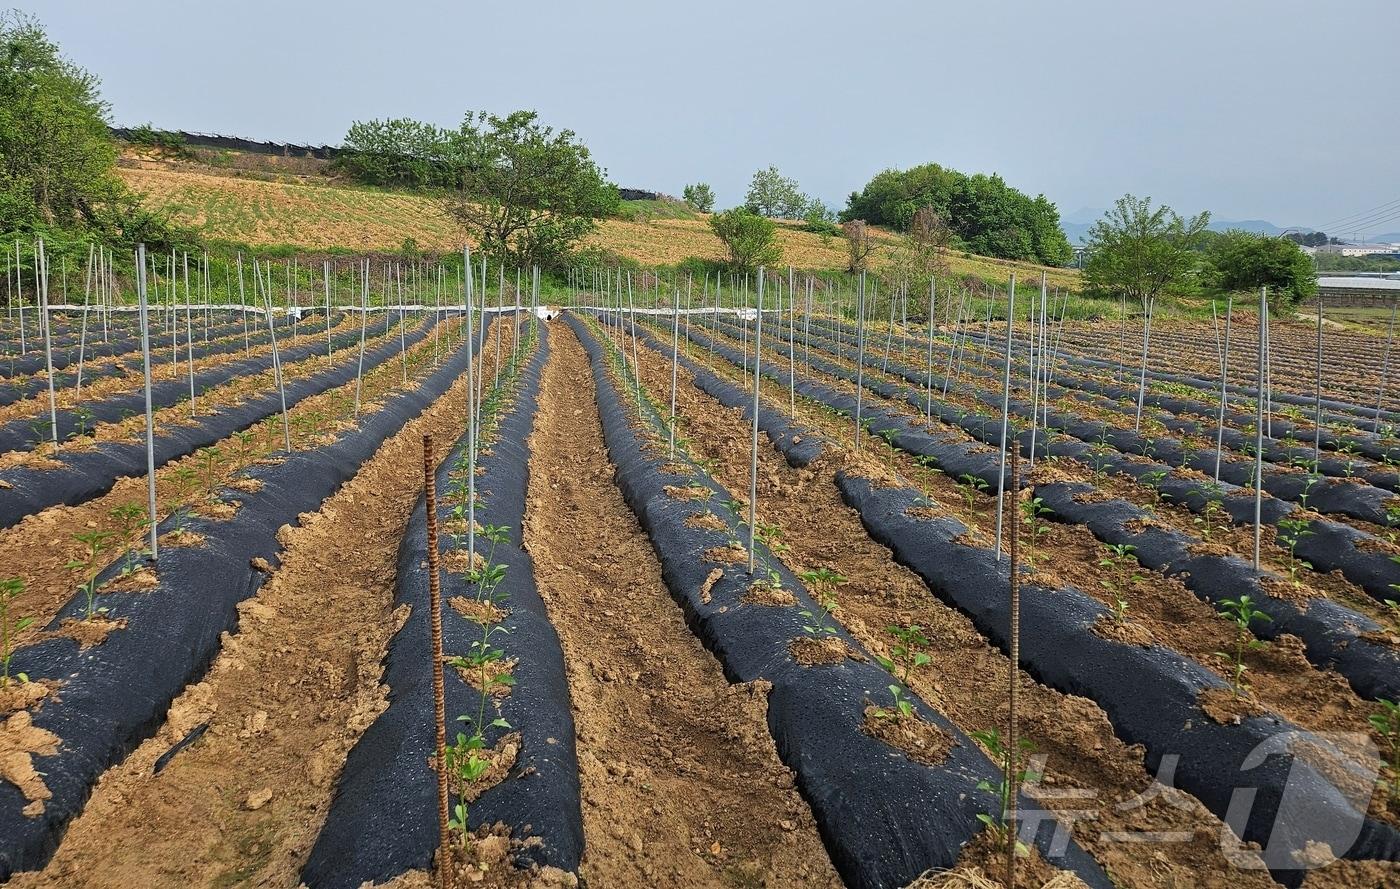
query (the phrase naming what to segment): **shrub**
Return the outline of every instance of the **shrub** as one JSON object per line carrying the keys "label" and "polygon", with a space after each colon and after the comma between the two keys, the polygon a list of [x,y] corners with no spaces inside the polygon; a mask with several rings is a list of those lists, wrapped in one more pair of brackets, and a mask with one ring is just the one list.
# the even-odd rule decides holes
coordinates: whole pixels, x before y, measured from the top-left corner
{"label": "shrub", "polygon": [[819,201],[814,201],[804,217],[803,230],[821,235],[825,239],[842,235],[842,229],[835,221],[835,215],[823,204]]}
{"label": "shrub", "polygon": [[127,135],[127,141],[131,144],[156,149],[163,153],[186,158],[192,154],[187,146],[183,135],[178,132],[154,128],[149,122],[130,129]]}
{"label": "shrub", "polygon": [[1214,284],[1223,291],[1257,291],[1260,286],[1269,286],[1271,293],[1281,293],[1286,300],[1294,303],[1316,293],[1317,285],[1312,259],[1293,241],[1287,238],[1236,230],[1232,230],[1211,238],[1207,253],[1208,273]]}
{"label": "shrub", "polygon": [[776,167],[771,165],[767,168],[754,173],[746,197],[744,207],[751,213],[772,218],[795,219],[803,217],[809,203],[796,181],[781,174]]}
{"label": "shrub", "polygon": [[742,208],[735,208],[711,217],[709,221],[712,229],[724,244],[728,253],[729,266],[735,271],[750,272],[761,266],[777,265],[781,260],[781,250],[775,242],[776,226],[771,220]]}
{"label": "shrub", "polygon": [[717,275],[723,272],[725,268],[724,263],[711,259],[691,256],[677,263],[676,269],[678,274],[702,281],[709,276]]}
{"label": "shrub", "polygon": [[691,185],[686,185],[683,190],[683,199],[693,210],[708,213],[713,210],[715,202],[715,196],[711,186],[702,182]]}

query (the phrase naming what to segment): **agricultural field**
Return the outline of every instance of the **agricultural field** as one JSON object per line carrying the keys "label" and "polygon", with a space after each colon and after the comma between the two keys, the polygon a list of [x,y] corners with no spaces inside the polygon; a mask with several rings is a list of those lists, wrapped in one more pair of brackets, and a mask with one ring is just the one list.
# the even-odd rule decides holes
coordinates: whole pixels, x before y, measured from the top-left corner
{"label": "agricultural field", "polygon": [[786,271],[731,284],[581,269],[563,287],[495,266],[239,260],[224,274],[206,258],[138,257],[136,281],[109,276],[98,256],[81,303],[12,302],[0,338],[0,878],[19,888],[84,886],[957,887],[1395,886],[1400,875],[1400,408],[1386,338],[1312,326],[1240,310],[1216,321],[1073,320],[1053,287],[970,293],[891,298]]}
{"label": "agricultural field", "polygon": [[[408,237],[424,250],[452,252],[461,247],[462,231],[424,194],[352,187],[325,174],[323,163],[296,174],[286,172],[286,159],[227,152],[197,154],[193,160],[182,160],[129,150],[119,171],[126,183],[153,207],[169,211],[178,223],[188,225],[209,239],[249,245],[290,247],[305,250],[348,249],[352,251],[397,252]],[[648,266],[673,265],[693,257],[716,260],[725,258],[723,248],[703,217],[677,202],[626,202],[626,218],[606,219],[587,243]],[[777,239],[785,262],[801,268],[844,270],[847,260],[843,239],[801,231],[799,223],[780,223]],[[1000,282],[1011,269],[1038,278],[1043,270],[1054,287],[1078,289],[1078,274],[1073,270],[1044,267],[954,252],[949,257],[950,272]],[[895,244],[899,236],[884,231],[875,238],[884,248]]]}

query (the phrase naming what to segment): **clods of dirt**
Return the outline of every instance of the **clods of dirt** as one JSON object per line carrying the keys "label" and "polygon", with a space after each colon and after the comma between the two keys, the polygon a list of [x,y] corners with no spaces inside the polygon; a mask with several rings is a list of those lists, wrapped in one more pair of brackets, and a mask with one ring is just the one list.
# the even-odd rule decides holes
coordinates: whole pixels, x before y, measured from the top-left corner
{"label": "clods of dirt", "polygon": [[1221,725],[1236,725],[1249,718],[1265,715],[1269,712],[1247,695],[1237,695],[1229,688],[1212,688],[1199,693],[1197,700],[1208,717]]}
{"label": "clods of dirt", "polygon": [[1363,632],[1359,637],[1374,644],[1383,645],[1393,647],[1400,647],[1400,633],[1390,630]]}
{"label": "clods of dirt", "polygon": [[253,478],[237,478],[228,482],[226,486],[246,493],[257,493],[263,489],[263,481]]}
{"label": "clods of dirt", "polygon": [[1264,576],[1259,579],[1259,585],[1262,591],[1269,597],[1291,602],[1297,604],[1304,604],[1318,597],[1316,589],[1286,579]]}
{"label": "clods of dirt", "polygon": [[[493,662],[487,668],[487,682],[490,686],[490,697],[505,699],[511,694],[513,672],[518,663],[517,659],[506,659]],[[469,686],[479,692],[482,684],[480,668],[470,668],[456,667],[456,673]]]}
{"label": "clods of dirt", "polygon": [[248,794],[244,802],[244,808],[250,811],[256,811],[261,809],[271,801],[274,795],[272,788],[268,787],[265,787],[252,791]]}
{"label": "clods of dirt", "polygon": [[1140,517],[1129,520],[1123,524],[1123,529],[1125,533],[1134,534],[1140,534],[1152,530],[1173,530],[1170,526],[1152,517]]}
{"label": "clods of dirt", "polygon": [[[577,875],[551,866],[543,867],[534,864],[528,869],[518,869],[515,862],[523,857],[517,854],[534,839],[522,841],[512,838],[510,828],[505,824],[484,825],[476,831],[465,849],[458,845],[452,849],[449,868],[456,877],[456,885],[521,889],[575,889],[579,884]],[[389,885],[396,889],[426,889],[436,886],[435,879],[428,879],[422,883],[394,882]]]}
{"label": "clods of dirt", "polygon": [[1076,503],[1098,503],[1107,502],[1116,498],[1095,488],[1091,490],[1077,492],[1071,495],[1071,500]]}
{"label": "clods of dirt", "polygon": [[789,641],[789,652],[798,663],[804,666],[811,666],[838,663],[848,658],[855,660],[859,659],[858,655],[841,640],[833,637],[828,637],[819,639],[807,636],[802,636]]}
{"label": "clods of dirt", "polygon": [[60,628],[53,634],[58,637],[69,638],[78,642],[81,648],[86,648],[103,643],[112,631],[124,628],[126,624],[125,619],[112,620],[100,615],[80,620],[66,619],[60,622]]}
{"label": "clods of dirt", "polygon": [[488,625],[497,624],[504,620],[509,613],[508,609],[501,608],[492,602],[466,598],[462,596],[454,596],[449,599],[449,604],[457,613],[479,625]]}
{"label": "clods of dirt", "polygon": [[44,800],[51,798],[52,794],[33,765],[33,756],[52,756],[57,753],[59,737],[33,725],[31,713],[21,709],[0,723],[0,780],[14,785],[29,803],[24,810],[25,816],[36,817],[44,811]]}
{"label": "clods of dirt", "polygon": [[1186,548],[1191,555],[1202,556],[1211,556],[1224,557],[1232,555],[1235,551],[1223,544],[1218,542],[1201,541],[1196,543],[1191,544]]}
{"label": "clods of dirt", "polygon": [[721,519],[710,511],[703,511],[688,516],[685,521],[685,525],[690,528],[723,531],[728,528]]}
{"label": "clods of dirt", "polygon": [[796,598],[791,592],[780,587],[775,587],[765,581],[755,581],[739,600],[744,604],[767,606],[791,606],[796,604]]}
{"label": "clods of dirt", "polygon": [[1309,872],[1302,885],[1302,889],[1373,889],[1396,885],[1400,880],[1400,865],[1395,862],[1335,860],[1325,866]]}
{"label": "clods of dirt", "polygon": [[[521,738],[519,732],[512,732],[500,738],[493,747],[479,754],[488,760],[488,766],[477,780],[460,788],[454,788],[454,792],[466,802],[474,801],[483,793],[504,779],[515,764],[520,750]],[[436,756],[429,756],[429,768],[436,769]]]}
{"label": "clods of dirt", "polygon": [[703,555],[703,559],[708,562],[731,564],[746,563],[748,558],[748,553],[745,548],[737,544],[729,544],[724,546],[712,547],[706,550]]}
{"label": "clods of dirt", "polygon": [[12,675],[8,684],[0,687],[0,714],[8,713],[12,711],[28,709],[49,695],[51,690],[46,684],[38,682],[22,681]]}
{"label": "clods of dirt", "polygon": [[219,501],[201,504],[197,511],[200,516],[211,519],[222,521],[231,520],[236,514],[240,503],[236,501],[232,502]]}
{"label": "clods of dirt", "polygon": [[443,553],[440,562],[442,569],[450,573],[466,575],[471,570],[479,570],[485,567],[486,563],[485,557],[479,550],[474,554],[475,558],[471,559],[468,548],[464,546]]}
{"label": "clods of dirt", "polygon": [[190,547],[204,544],[206,538],[200,534],[184,528],[161,535],[159,542],[163,545],[173,547]]}
{"label": "clods of dirt", "polygon": [[905,753],[910,759],[931,766],[936,766],[944,762],[953,745],[953,739],[938,726],[913,716],[903,716],[872,704],[865,707],[862,729],[865,733]]}
{"label": "clods of dirt", "polygon": [[1140,624],[1129,621],[1121,621],[1105,614],[1092,625],[1091,631],[1099,637],[1123,643],[1147,648],[1155,644],[1155,640],[1150,630]]}
{"label": "clods of dirt", "polygon": [[662,488],[667,496],[674,500],[685,501],[697,501],[708,500],[713,495],[713,491],[708,487],[701,485],[677,486],[667,485]]}
{"label": "clods of dirt", "polygon": [[133,592],[154,589],[160,583],[156,573],[150,566],[141,566],[130,572],[121,574],[106,584],[102,592]]}
{"label": "clods of dirt", "polygon": [[[1008,884],[1006,870],[1006,850],[1003,842],[987,829],[965,848],[957,865],[950,870],[926,872],[908,885],[907,889],[1000,889]],[[1017,857],[1015,877],[1017,886],[1027,889],[1086,889],[1086,884],[1074,874],[1054,868],[1041,858],[1038,850],[1032,848]]]}

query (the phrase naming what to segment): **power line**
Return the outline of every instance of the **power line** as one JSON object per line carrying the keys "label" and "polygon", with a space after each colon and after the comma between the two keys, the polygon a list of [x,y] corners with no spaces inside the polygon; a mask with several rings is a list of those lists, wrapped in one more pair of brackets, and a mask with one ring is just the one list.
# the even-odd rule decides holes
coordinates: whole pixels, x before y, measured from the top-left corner
{"label": "power line", "polygon": [[1335,227],[1344,229],[1354,227],[1366,218],[1378,213],[1382,214],[1387,213],[1394,209],[1400,208],[1400,197],[1379,206],[1363,212],[1351,214],[1332,221],[1320,227],[1321,231]]}
{"label": "power line", "polygon": [[1349,229],[1354,232],[1362,232],[1378,228],[1382,226],[1387,225],[1400,219],[1400,207],[1393,213],[1367,221],[1363,223],[1358,223],[1339,229],[1344,232]]}

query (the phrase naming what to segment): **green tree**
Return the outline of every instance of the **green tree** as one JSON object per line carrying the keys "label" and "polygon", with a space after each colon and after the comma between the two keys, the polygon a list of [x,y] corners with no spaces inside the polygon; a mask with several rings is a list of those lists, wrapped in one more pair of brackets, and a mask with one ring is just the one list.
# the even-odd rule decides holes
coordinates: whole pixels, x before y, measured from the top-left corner
{"label": "green tree", "polygon": [[68,230],[68,240],[82,233],[114,246],[126,247],[141,239],[159,250],[169,245],[173,235],[164,214],[143,208],[115,173],[118,150],[108,128],[108,107],[99,94],[97,78],[63,57],[37,21],[21,12],[0,13],[0,232],[46,233],[56,241],[65,239],[57,230]]}
{"label": "green tree", "polygon": [[1150,301],[1167,289],[1184,284],[1196,269],[1197,255],[1194,249],[1201,240],[1209,221],[1208,213],[1185,219],[1166,206],[1152,207],[1151,199],[1125,195],[1091,229],[1087,246],[1088,258],[1084,267],[1084,278],[1088,289],[1104,294],[1124,295],[1130,299]]}
{"label": "green tree", "polygon": [[746,195],[745,208],[751,213],[771,218],[793,219],[803,218],[811,202],[802,192],[796,181],[782,175],[774,165],[754,173]]}
{"label": "green tree", "polygon": [[686,185],[683,190],[683,200],[693,209],[700,212],[708,213],[713,210],[715,202],[715,196],[710,184],[701,182],[691,185]]}
{"label": "green tree", "polygon": [[409,188],[449,187],[456,184],[462,172],[461,146],[453,133],[430,124],[404,118],[386,120],[356,121],[347,131],[342,150],[335,160],[336,167],[362,183],[379,186]]}
{"label": "green tree", "polygon": [[909,231],[920,208],[929,208],[945,221],[956,243],[973,252],[1004,258],[1034,261],[1049,265],[1065,265],[1074,254],[1061,229],[1058,209],[1041,194],[1033,198],[1011,187],[997,175],[968,175],[930,163],[903,170],[885,170],[875,176],[860,192],[851,193],[843,220],[863,219],[901,231]]}
{"label": "green tree", "polygon": [[1213,240],[1206,255],[1212,283],[1223,291],[1254,291],[1264,285],[1293,302],[1316,294],[1317,283],[1311,258],[1292,239],[1230,229]]}
{"label": "green tree", "polygon": [[557,131],[539,124],[534,111],[517,111],[503,118],[484,112],[468,115],[453,136],[462,160],[458,190],[445,193],[440,200],[444,210],[475,238],[488,256],[522,265],[553,265],[596,228],[597,221],[617,211],[620,202],[617,189],[606,181],[604,172],[595,164],[587,147],[568,129]]}
{"label": "green tree", "polygon": [[1289,232],[1282,236],[1302,246],[1311,246],[1315,247],[1328,244],[1330,241],[1329,237],[1326,233],[1314,231],[1305,233],[1299,232]]}
{"label": "green tree", "polygon": [[730,268],[740,272],[750,272],[761,266],[774,266],[781,262],[781,250],[775,242],[776,226],[771,220],[741,207],[713,215],[709,220],[710,226],[726,247]]}
{"label": "green tree", "polygon": [[941,215],[946,217],[955,192],[967,178],[954,170],[945,169],[934,162],[903,170],[889,169],[878,174],[859,192],[850,194],[847,207],[842,216],[843,220],[863,219],[873,224],[888,226],[900,231],[908,229],[917,210],[923,206],[931,206]]}

